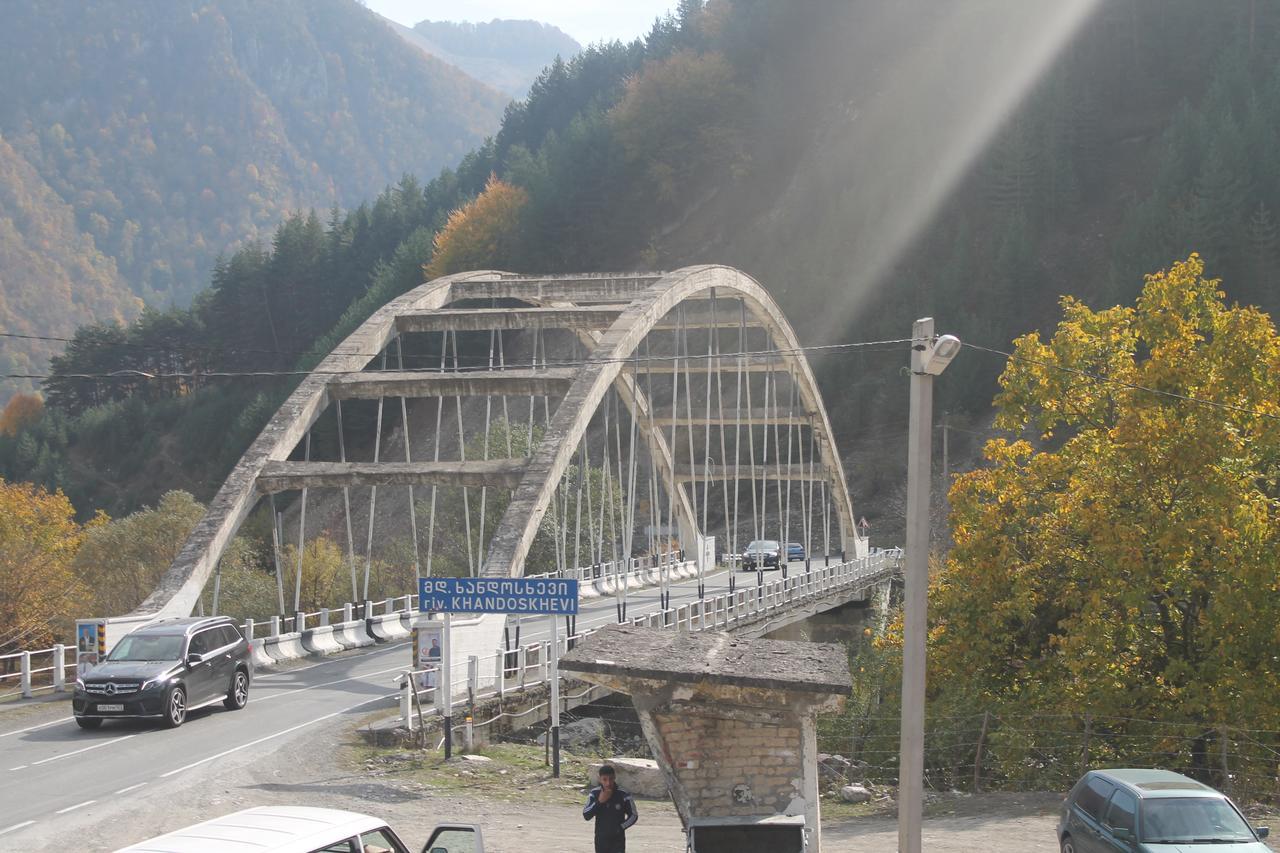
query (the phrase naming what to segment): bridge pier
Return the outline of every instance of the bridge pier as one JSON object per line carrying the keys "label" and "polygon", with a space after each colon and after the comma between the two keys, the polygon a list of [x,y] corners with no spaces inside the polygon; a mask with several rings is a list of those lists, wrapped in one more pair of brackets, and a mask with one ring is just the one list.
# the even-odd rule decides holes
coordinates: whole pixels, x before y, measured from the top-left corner
{"label": "bridge pier", "polygon": [[839,709],[852,687],[845,650],[837,645],[737,639],[725,634],[672,632],[628,626],[610,626],[590,636],[560,662],[561,669],[594,684],[631,695],[646,738],[664,776],[695,853],[733,853],[745,849],[767,849],[776,853],[815,853],[820,850],[820,813],[815,718],[818,711]]}

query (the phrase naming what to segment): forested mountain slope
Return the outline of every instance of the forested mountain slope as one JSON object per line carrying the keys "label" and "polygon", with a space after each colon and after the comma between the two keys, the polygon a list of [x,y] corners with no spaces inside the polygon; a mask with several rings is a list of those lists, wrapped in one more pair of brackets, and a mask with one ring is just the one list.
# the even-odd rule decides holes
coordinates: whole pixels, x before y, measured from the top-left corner
{"label": "forested mountain slope", "polygon": [[[279,228],[271,250],[245,249],[224,262],[193,309],[152,316],[127,328],[83,328],[56,367],[45,418],[0,443],[0,475],[66,486],[81,512],[110,500],[117,511],[149,501],[179,482],[205,498],[294,380],[287,377],[213,380],[77,380],[122,369],[283,370],[308,366],[381,303],[433,274],[474,267],[543,271],[666,268],[710,260],[742,266],[771,288],[808,343],[901,339],[921,314],[972,343],[1005,349],[1014,337],[1054,320],[1063,293],[1103,305],[1132,300],[1144,275],[1199,249],[1232,297],[1275,308],[1276,211],[1280,196],[1280,19],[1275,4],[1210,5],[1193,0],[1137,0],[1121,3],[998,0],[969,4],[824,0],[783,6],[764,0],[685,1],[643,41],[595,46],[544,71],[523,101],[508,109],[497,136],[426,185],[409,182],[331,222],[300,215]],[[901,345],[826,355],[819,366],[858,500],[873,520],[890,517],[900,480],[906,396]],[[978,433],[986,426],[1000,358],[967,350],[938,384],[939,408]],[[272,326],[288,304],[307,307]]]}
{"label": "forested mountain slope", "polygon": [[[215,258],[270,233],[283,217],[298,209],[355,206],[409,172],[431,174],[454,163],[496,128],[507,98],[404,43],[354,0],[281,0],[265,4],[242,0],[25,0],[6,4],[0,34],[0,160],[5,164],[0,216],[0,254],[27,260],[3,265],[4,329],[65,335],[86,321],[132,318],[142,300],[159,308],[185,304],[207,283]],[[45,350],[8,346],[9,362],[25,362]]]}

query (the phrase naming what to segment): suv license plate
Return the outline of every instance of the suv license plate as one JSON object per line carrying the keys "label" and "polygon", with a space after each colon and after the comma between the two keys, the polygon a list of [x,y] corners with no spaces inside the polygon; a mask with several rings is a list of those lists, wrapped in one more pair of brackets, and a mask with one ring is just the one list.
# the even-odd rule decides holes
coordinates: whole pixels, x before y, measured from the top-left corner
{"label": "suv license plate", "polygon": [[123,704],[98,704],[95,709],[99,712],[122,712],[124,708]]}

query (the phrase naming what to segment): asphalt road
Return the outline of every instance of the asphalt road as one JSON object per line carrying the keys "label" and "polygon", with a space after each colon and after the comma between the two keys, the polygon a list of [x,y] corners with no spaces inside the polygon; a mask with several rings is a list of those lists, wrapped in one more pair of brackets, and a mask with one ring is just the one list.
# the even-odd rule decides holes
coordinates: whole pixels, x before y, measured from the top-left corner
{"label": "asphalt road", "polygon": [[[49,704],[12,722],[0,711],[0,850],[40,849],[58,837],[67,815],[76,814],[76,824],[112,818],[113,806],[125,798],[150,798],[161,809],[167,797],[194,772],[216,781],[218,767],[228,762],[242,762],[288,746],[292,736],[306,729],[396,704],[395,676],[410,666],[410,643],[404,642],[337,656],[277,672],[260,671],[255,678],[246,709],[226,712],[220,705],[192,712],[183,726],[169,731],[149,722],[120,720],[93,731],[80,730],[70,715],[70,700]],[[582,601],[577,626],[581,630],[617,621],[613,596]],[[628,617],[657,609],[660,589],[654,587],[628,592]],[[697,580],[691,579],[671,585],[672,605],[697,599]],[[546,619],[528,618],[520,636],[523,643],[547,637]],[[727,590],[730,572],[720,572],[707,577],[707,595]],[[96,849],[82,838],[71,837],[63,849]],[[738,586],[755,585],[755,573],[738,572]],[[766,580],[778,576],[778,572],[767,572]],[[802,564],[789,570],[803,572]]]}

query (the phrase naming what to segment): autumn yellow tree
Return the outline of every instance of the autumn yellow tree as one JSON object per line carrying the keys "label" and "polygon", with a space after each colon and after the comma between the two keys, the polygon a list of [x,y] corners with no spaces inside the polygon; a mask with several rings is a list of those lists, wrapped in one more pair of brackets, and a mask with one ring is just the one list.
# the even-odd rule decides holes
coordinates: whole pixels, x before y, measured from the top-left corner
{"label": "autumn yellow tree", "polygon": [[1063,319],[1049,341],[1033,333],[1020,338],[1000,380],[997,425],[1026,439],[990,441],[985,448],[987,466],[957,478],[950,494],[954,546],[932,592],[931,685],[936,694],[967,695],[979,708],[1016,713],[1051,710],[1191,723],[1196,732],[1228,725],[1280,730],[1280,663],[1280,436],[1280,340],[1269,317],[1255,308],[1227,306],[1217,280],[1204,279],[1202,262],[1196,255],[1148,278],[1136,305],[1095,311],[1069,297],[1062,300]]}
{"label": "autumn yellow tree", "polygon": [[26,426],[39,420],[43,412],[44,405],[41,395],[20,393],[13,396],[0,413],[0,435],[15,436]]}
{"label": "autumn yellow tree", "polygon": [[286,545],[281,551],[281,567],[286,608],[291,610],[295,589],[300,590],[300,607],[308,612],[324,607],[333,607],[349,600],[351,592],[349,566],[342,550],[330,538],[320,536],[306,543],[302,550],[301,583],[298,587],[298,552],[296,544]]}
{"label": "autumn yellow tree", "polygon": [[84,591],[71,568],[72,561],[82,542],[84,530],[76,521],[72,504],[60,491],[52,493],[27,483],[10,483],[0,480],[0,652],[48,647],[82,600]]}
{"label": "autumn yellow tree", "polygon": [[511,263],[518,242],[521,213],[529,201],[525,190],[491,176],[483,192],[472,201],[452,213],[445,226],[436,237],[434,252],[425,272],[428,278],[476,268],[503,268]]}
{"label": "autumn yellow tree", "polygon": [[73,562],[73,569],[80,582],[90,593],[94,616],[120,616],[136,608],[154,589],[159,579],[172,562],[191,530],[203,514],[203,506],[187,492],[175,490],[164,494],[154,508],[144,508],[127,516],[101,524],[86,532],[83,544]]}

